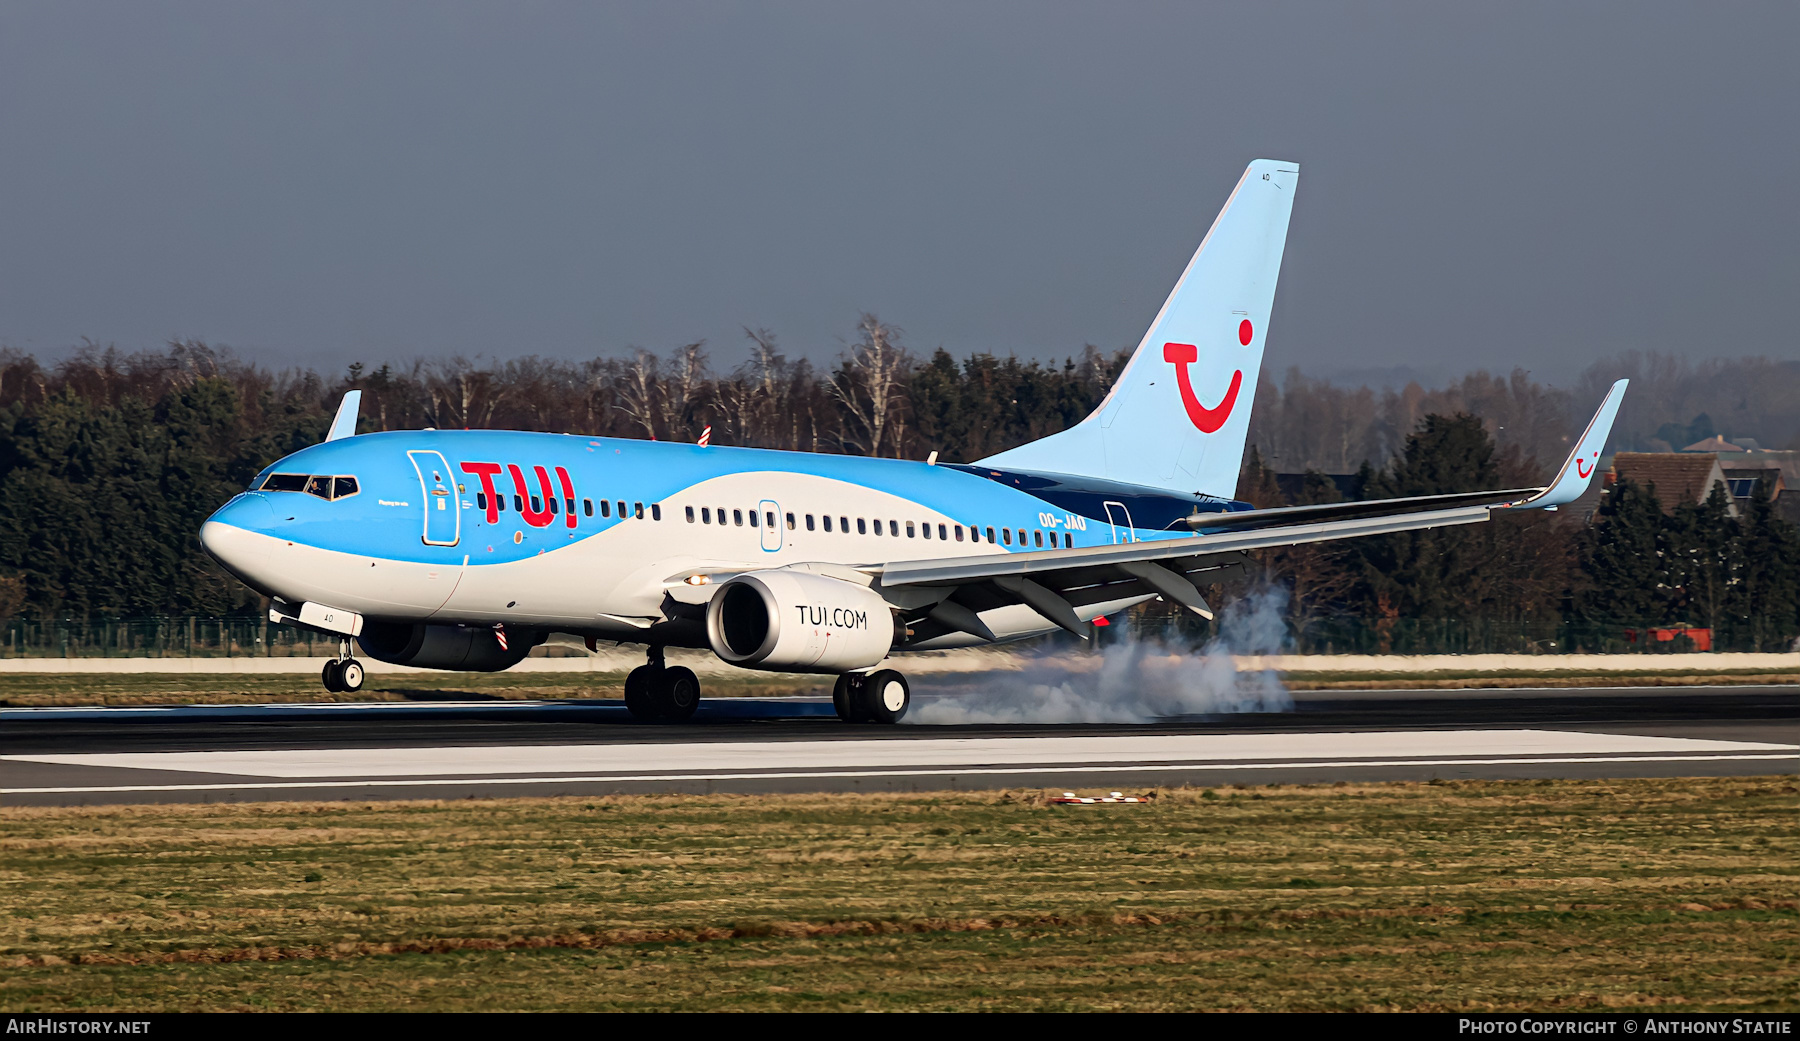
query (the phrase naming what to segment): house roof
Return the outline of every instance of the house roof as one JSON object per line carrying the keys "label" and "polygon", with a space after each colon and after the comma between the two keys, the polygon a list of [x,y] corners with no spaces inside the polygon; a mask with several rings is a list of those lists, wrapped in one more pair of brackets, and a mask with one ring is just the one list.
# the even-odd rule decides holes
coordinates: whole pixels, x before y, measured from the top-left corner
{"label": "house roof", "polygon": [[1672,513],[1675,506],[1684,502],[1697,503],[1706,500],[1715,482],[1724,483],[1726,479],[1716,455],[1684,453],[1641,453],[1619,452],[1613,458],[1613,470],[1619,479],[1631,481],[1640,485],[1654,485],[1658,499],[1664,511]]}
{"label": "house roof", "polygon": [[1722,452],[1743,453],[1749,450],[1729,441],[1722,436],[1715,436],[1684,447],[1680,451],[1684,453],[1715,453]]}

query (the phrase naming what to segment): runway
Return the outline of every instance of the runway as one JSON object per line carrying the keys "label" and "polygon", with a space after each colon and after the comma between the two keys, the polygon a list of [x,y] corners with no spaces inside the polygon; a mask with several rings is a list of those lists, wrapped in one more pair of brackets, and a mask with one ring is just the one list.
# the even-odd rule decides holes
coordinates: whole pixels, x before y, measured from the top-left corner
{"label": "runway", "polygon": [[720,699],[690,725],[668,727],[634,724],[616,702],[212,706],[166,709],[0,709],[0,799],[11,805],[311,799],[376,799],[660,792],[891,791],[1019,787],[1109,788],[1483,777],[1592,777],[1791,774],[1800,771],[1800,689],[1785,687],[1662,688],[1476,691],[1374,691],[1297,694],[1294,713],[1175,718],[1146,724],[851,727],[837,722],[819,699]]}

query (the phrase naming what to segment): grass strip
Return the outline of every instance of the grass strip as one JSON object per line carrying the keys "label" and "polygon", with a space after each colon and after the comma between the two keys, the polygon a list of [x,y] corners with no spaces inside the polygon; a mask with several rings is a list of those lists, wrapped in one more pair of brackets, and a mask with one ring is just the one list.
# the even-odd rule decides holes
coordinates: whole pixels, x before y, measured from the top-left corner
{"label": "grass strip", "polygon": [[[109,706],[270,703],[379,702],[477,700],[623,699],[624,673],[444,673],[371,676],[363,690],[353,694],[328,694],[314,675],[144,674],[0,674],[0,707]],[[1289,689],[1299,691],[1394,689],[1472,689],[1800,684],[1800,672],[1748,672],[1675,674],[1565,673],[1392,673],[1347,675],[1322,672],[1294,672],[1282,677]],[[831,694],[830,677],[746,673],[741,676],[706,676],[702,681],[706,697],[766,697]],[[914,688],[921,692],[952,692],[980,687],[985,674],[944,673],[915,676]]]}
{"label": "grass strip", "polygon": [[81,1009],[1226,1008],[1643,1008],[1794,1009],[1800,986],[1800,787],[1786,777],[1748,780],[1472,781],[1169,791],[1145,805],[1052,807],[1036,792],[897,795],[657,796],[397,803],[316,803],[0,809],[0,1007],[17,1010]]}

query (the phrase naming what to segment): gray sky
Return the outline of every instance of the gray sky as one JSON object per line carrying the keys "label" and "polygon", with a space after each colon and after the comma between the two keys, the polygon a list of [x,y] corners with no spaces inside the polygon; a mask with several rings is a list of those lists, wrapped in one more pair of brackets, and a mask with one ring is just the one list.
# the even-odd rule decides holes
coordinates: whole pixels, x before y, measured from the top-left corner
{"label": "gray sky", "polygon": [[328,366],[429,354],[594,356],[706,339],[723,368],[743,359],[742,325],[770,327],[792,354],[832,358],[864,309],[904,328],[909,346],[1049,358],[1137,340],[1249,158],[1297,159],[1303,168],[1266,364],[1343,377],[1402,367],[1430,378],[1517,363],[1560,383],[1599,357],[1625,349],[1800,358],[1800,154],[1800,6],[1792,3],[926,4],[23,3],[0,0],[0,344],[50,355],[86,338],[137,350],[177,336],[227,343],[260,360]]}

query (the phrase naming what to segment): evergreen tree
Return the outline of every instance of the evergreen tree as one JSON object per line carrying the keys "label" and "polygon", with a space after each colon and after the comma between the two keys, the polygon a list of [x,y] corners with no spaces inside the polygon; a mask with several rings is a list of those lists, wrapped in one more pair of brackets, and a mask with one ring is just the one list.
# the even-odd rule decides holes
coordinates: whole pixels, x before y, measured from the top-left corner
{"label": "evergreen tree", "polygon": [[1581,538],[1580,569],[1588,582],[1577,601],[1584,621],[1626,628],[1664,623],[1672,590],[1668,582],[1667,541],[1664,529],[1666,519],[1653,488],[1622,479],[1605,494],[1593,523]]}
{"label": "evergreen tree", "polygon": [[1664,526],[1667,581],[1674,593],[1670,605],[1675,621],[1719,631],[1726,618],[1727,600],[1732,599],[1742,571],[1741,548],[1736,522],[1731,515],[1731,501],[1723,486],[1716,482],[1705,500],[1699,503],[1681,503]]}
{"label": "evergreen tree", "polygon": [[1800,532],[1776,513],[1766,482],[1759,481],[1738,520],[1739,579],[1728,599],[1727,612],[1732,624],[1734,645],[1758,652],[1788,650],[1800,629]]}

